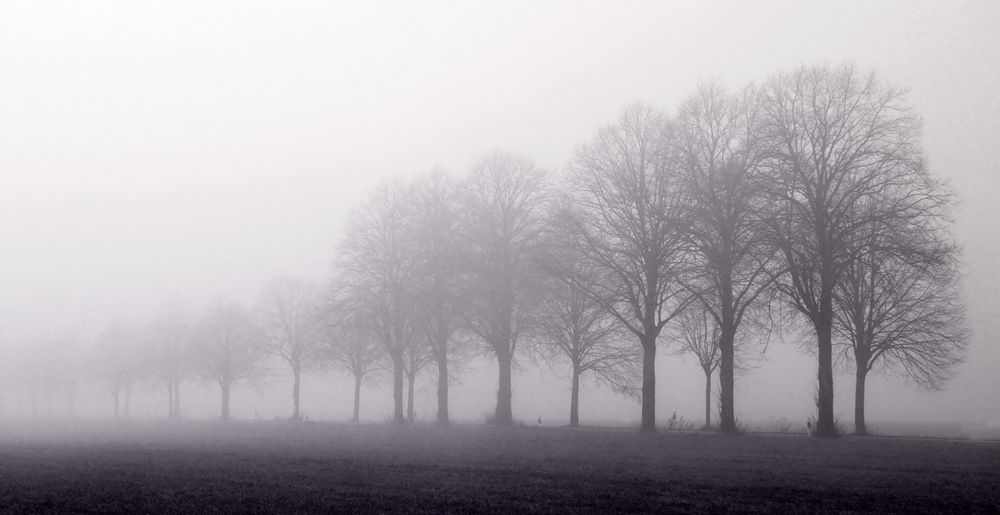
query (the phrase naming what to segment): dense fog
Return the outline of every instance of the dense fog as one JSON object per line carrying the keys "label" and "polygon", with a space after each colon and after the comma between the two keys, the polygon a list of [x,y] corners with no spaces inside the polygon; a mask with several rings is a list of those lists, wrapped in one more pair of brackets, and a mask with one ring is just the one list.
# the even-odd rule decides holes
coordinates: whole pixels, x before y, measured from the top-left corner
{"label": "dense fog", "polygon": [[[1000,428],[998,321],[998,171],[1000,5],[986,2],[845,2],[834,6],[797,2],[711,4],[712,8],[668,2],[340,3],[170,2],[157,5],[9,2],[0,5],[0,393],[0,420],[16,417],[112,417],[114,407],[106,385],[86,367],[102,333],[116,324],[150,324],[167,312],[192,319],[226,301],[255,307],[269,283],[288,276],[324,286],[333,281],[352,210],[363,209],[380,183],[416,178],[438,168],[460,180],[496,149],[525,157],[555,177],[567,172],[575,153],[637,101],[673,114],[701,83],[717,80],[733,91],[802,66],[851,64],[907,91],[906,102],[922,121],[921,145],[930,175],[946,182],[958,200],[951,233],[961,248],[962,295],[971,332],[964,361],[940,391],[928,390],[901,376],[874,370],[868,381],[868,422],[878,429],[900,423],[961,425],[966,433],[988,434]],[[775,331],[765,345],[752,346],[735,388],[737,420],[764,429],[803,425],[815,412],[816,362],[796,331]],[[526,424],[563,425],[570,419],[568,369],[522,355],[513,373],[513,418]],[[700,426],[704,410],[704,376],[694,356],[676,354],[677,343],[663,333],[657,354],[656,417],[661,424],[676,417]],[[449,401],[452,420],[480,422],[492,417],[497,395],[497,367],[482,343],[469,336],[469,359],[453,373]],[[292,415],[292,378],[287,366],[272,356],[254,382],[235,385],[230,408],[234,419],[270,419]],[[300,413],[312,420],[350,420],[354,380],[341,370],[323,367],[303,372]],[[637,399],[584,376],[580,397],[580,423],[591,425],[637,425],[641,414]],[[178,386],[183,417],[211,418],[219,415],[219,387],[209,378],[191,376]],[[362,386],[361,420],[386,421],[393,417],[392,374],[382,373]],[[168,413],[168,394],[159,381],[143,377],[131,390],[129,417],[160,418]],[[848,363],[836,366],[834,413],[845,424],[853,418],[853,372]],[[417,376],[414,402],[416,420],[434,421],[437,383],[430,370]],[[56,368],[71,370],[70,387],[43,388],[36,378]]]}

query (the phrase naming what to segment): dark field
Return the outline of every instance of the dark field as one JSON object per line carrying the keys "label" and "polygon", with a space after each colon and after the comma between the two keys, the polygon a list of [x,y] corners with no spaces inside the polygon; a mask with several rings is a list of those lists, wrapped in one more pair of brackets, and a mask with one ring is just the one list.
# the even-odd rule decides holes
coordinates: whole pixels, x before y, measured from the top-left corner
{"label": "dark field", "polygon": [[799,435],[754,435],[728,436],[704,433],[667,433],[644,435],[628,430],[416,426],[265,423],[129,423],[119,426],[91,422],[77,424],[72,433],[38,427],[9,428],[0,437],[0,509],[4,512],[138,512],[161,513],[220,512],[370,512],[374,511],[441,512],[667,512],[1000,512],[1000,443],[852,437],[822,441]]}

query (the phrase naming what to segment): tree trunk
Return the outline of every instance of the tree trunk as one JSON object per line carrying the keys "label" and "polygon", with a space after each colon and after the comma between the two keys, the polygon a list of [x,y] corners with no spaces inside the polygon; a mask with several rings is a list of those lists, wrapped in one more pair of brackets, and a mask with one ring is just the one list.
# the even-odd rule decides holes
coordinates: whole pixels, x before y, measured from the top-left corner
{"label": "tree trunk", "polygon": [[572,373],[571,398],[570,409],[570,420],[569,425],[572,427],[579,427],[579,388],[580,378],[579,365],[574,362]]}
{"label": "tree trunk", "polygon": [[705,403],[705,427],[710,429],[711,425],[711,369],[706,369]]}
{"label": "tree trunk", "polygon": [[293,390],[292,394],[293,398],[293,413],[291,418],[297,421],[300,417],[300,393],[301,371],[301,367],[296,364],[293,367]]}
{"label": "tree trunk", "polygon": [[830,437],[838,435],[833,415],[834,409],[833,371],[832,350],[832,295],[823,295],[821,299],[820,320],[817,328],[818,348],[818,394],[817,403],[818,411],[816,435]]}
{"label": "tree trunk", "polygon": [[173,413],[176,418],[181,418],[180,401],[180,380],[175,378],[174,383],[174,395],[173,393],[174,404]]}
{"label": "tree trunk", "polygon": [[223,420],[229,420],[230,416],[230,385],[226,384],[221,386],[222,405],[221,408],[221,416]]}
{"label": "tree trunk", "polygon": [[643,349],[643,359],[641,405],[641,431],[646,432],[655,432],[655,385],[656,381],[655,376],[656,336],[648,333],[642,337],[641,341]]}
{"label": "tree trunk", "polygon": [[361,389],[362,378],[359,374],[355,374],[354,395],[354,400],[353,415],[352,422],[359,422],[360,393]]}
{"label": "tree trunk", "polygon": [[172,419],[175,417],[174,408],[174,393],[173,380],[167,381],[166,385],[168,393],[168,419]]}
{"label": "tree trunk", "polygon": [[864,366],[859,365],[856,371],[855,406],[855,433],[861,435],[867,434],[865,415],[865,387],[867,370]]}
{"label": "tree trunk", "polygon": [[402,355],[392,356],[394,368],[394,382],[393,386],[394,404],[394,422],[401,423],[405,422],[403,408],[403,370]]}
{"label": "tree trunk", "polygon": [[125,393],[124,403],[124,407],[123,412],[124,418],[129,418],[130,410],[131,385],[125,387],[124,395]]}
{"label": "tree trunk", "polygon": [[407,375],[407,419],[410,423],[414,421],[414,389],[416,372],[409,372]]}
{"label": "tree trunk", "polygon": [[509,341],[503,343],[504,348],[497,348],[497,359],[499,371],[497,402],[494,417],[494,423],[499,424],[509,424],[513,423],[512,414],[512,357],[509,348]]}
{"label": "tree trunk", "polygon": [[440,347],[440,351],[438,357],[438,374],[437,397],[437,422],[445,424],[449,423],[448,401],[448,383],[447,350],[446,344]]}

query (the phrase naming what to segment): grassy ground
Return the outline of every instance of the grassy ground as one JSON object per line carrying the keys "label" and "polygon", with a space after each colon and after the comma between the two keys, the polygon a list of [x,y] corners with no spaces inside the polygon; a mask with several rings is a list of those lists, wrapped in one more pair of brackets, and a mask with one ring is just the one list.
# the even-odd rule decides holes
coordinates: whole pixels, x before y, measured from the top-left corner
{"label": "grassy ground", "polygon": [[407,426],[264,423],[130,423],[118,426],[94,422],[76,424],[72,431],[31,427],[9,428],[0,437],[0,509],[4,512],[140,512],[163,513],[220,512],[363,512],[380,511],[443,512],[609,512],[911,512],[1000,512],[1000,443],[851,437],[834,440],[811,439],[801,435],[723,435],[703,433],[640,434],[625,430]]}

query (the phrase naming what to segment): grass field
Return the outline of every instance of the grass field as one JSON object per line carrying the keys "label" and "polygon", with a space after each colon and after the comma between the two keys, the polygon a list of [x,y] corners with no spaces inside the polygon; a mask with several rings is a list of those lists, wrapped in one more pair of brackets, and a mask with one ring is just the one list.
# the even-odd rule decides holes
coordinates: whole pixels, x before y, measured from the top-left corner
{"label": "grass field", "polygon": [[225,512],[577,512],[883,512],[1000,512],[1000,442],[849,437],[833,440],[810,439],[802,435],[723,435],[707,433],[665,433],[645,435],[629,430],[470,426],[453,427],[295,423],[132,422],[120,425],[81,421],[70,430],[21,425],[0,430],[0,512],[137,512],[160,513]]}

